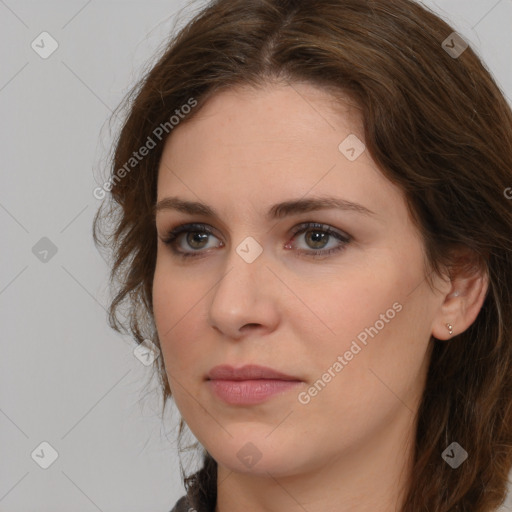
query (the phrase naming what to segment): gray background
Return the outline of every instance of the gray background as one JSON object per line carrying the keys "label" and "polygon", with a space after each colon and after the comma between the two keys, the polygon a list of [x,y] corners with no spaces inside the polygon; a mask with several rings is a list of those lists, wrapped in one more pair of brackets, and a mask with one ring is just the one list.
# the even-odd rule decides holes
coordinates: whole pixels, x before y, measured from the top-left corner
{"label": "gray background", "polygon": [[[132,341],[111,331],[106,322],[108,267],[91,242],[91,220],[100,203],[93,195],[94,188],[105,182],[105,160],[117,126],[108,127],[108,117],[174,27],[182,25],[204,2],[198,1],[175,17],[187,1],[116,1],[112,0],[44,1],[0,0],[1,67],[0,72],[0,113],[2,125],[0,209],[1,245],[0,286],[1,337],[0,389],[0,512],[141,511],[167,512],[184,491],[179,473],[176,438],[179,415],[171,406],[163,424],[158,418],[160,404],[150,369],[134,357]],[[512,0],[442,0],[423,2],[445,17],[482,57],[508,97],[512,98],[512,68],[510,64],[512,43]],[[46,30],[60,45],[51,56],[43,60],[30,45]],[[50,450],[38,446],[46,440],[59,454],[49,469],[42,469],[35,461],[49,460]],[[58,252],[35,255],[49,245],[48,238]],[[184,459],[187,469],[194,469],[197,461]],[[504,510],[512,510],[511,499]]]}

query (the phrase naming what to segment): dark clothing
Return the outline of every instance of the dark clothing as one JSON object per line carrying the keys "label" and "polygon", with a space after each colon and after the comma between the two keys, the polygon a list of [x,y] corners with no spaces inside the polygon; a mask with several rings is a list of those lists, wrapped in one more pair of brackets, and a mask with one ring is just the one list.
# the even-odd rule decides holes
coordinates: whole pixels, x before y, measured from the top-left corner
{"label": "dark clothing", "polygon": [[[189,512],[190,507],[191,508],[186,498],[186,496],[182,496],[177,502],[174,507],[170,512]],[[203,512],[201,511],[196,511],[199,512]],[[192,512],[192,510],[190,510],[190,512]]]}
{"label": "dark clothing", "polygon": [[215,503],[209,503],[207,507],[195,508],[187,501],[187,496],[182,496],[177,502],[174,507],[170,512],[214,512],[215,508]]}
{"label": "dark clothing", "polygon": [[188,512],[189,507],[186,496],[182,496],[176,503],[171,511],[172,512]]}

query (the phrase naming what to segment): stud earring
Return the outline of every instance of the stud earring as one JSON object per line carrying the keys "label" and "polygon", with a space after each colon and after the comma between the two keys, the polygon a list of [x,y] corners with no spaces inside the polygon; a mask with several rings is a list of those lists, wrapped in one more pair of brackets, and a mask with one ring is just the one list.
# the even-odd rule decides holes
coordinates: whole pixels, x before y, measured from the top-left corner
{"label": "stud earring", "polygon": [[452,331],[453,328],[451,324],[447,323],[446,325],[449,331],[449,332],[450,337],[453,333],[453,329]]}

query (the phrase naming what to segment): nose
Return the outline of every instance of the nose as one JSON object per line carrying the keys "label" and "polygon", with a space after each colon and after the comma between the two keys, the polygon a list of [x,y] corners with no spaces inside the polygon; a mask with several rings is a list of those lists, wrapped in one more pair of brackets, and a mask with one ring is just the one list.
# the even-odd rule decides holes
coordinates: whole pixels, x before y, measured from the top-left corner
{"label": "nose", "polygon": [[211,326],[227,337],[238,340],[247,334],[256,330],[263,334],[267,334],[275,330],[279,322],[279,288],[280,282],[267,266],[268,261],[265,257],[265,251],[255,260],[250,263],[246,261],[236,252],[234,247],[229,255],[226,265],[226,271],[214,287],[209,308],[208,319]]}

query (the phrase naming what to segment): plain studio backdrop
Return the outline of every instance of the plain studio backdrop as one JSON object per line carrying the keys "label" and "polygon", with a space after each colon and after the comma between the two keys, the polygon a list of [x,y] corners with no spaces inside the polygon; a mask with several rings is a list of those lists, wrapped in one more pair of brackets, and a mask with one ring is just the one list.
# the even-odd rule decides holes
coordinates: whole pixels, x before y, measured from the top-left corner
{"label": "plain studio backdrop", "polygon": [[[0,0],[1,65],[0,70],[0,116],[2,120],[0,223],[2,233],[0,279],[1,343],[0,374],[0,512],[119,512],[167,512],[184,491],[179,472],[176,440],[178,412],[171,406],[163,424],[158,417],[159,405],[154,383],[144,388],[152,370],[135,357],[131,340],[114,333],[107,325],[106,316],[108,267],[92,243],[91,230],[92,218],[100,203],[92,191],[103,184],[105,157],[116,131],[110,132],[106,121],[130,87],[140,78],[144,65],[168,38],[170,32],[182,26],[202,4],[175,0],[129,1],[100,0],[46,1]],[[479,53],[506,95],[512,99],[512,69],[510,62],[512,43],[512,0],[441,0],[423,2],[445,18]],[[198,460],[183,459],[191,470]],[[503,510],[512,510],[511,498]]]}

